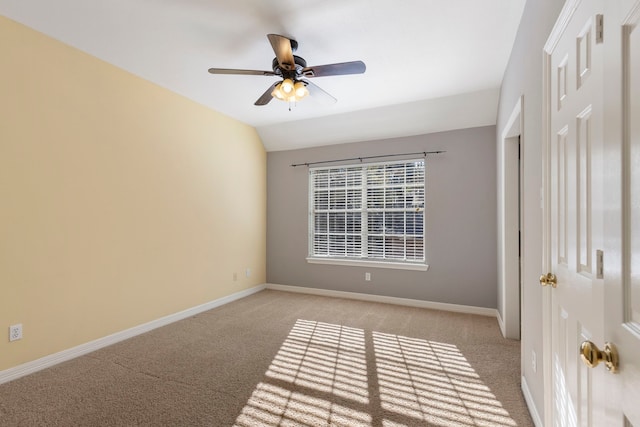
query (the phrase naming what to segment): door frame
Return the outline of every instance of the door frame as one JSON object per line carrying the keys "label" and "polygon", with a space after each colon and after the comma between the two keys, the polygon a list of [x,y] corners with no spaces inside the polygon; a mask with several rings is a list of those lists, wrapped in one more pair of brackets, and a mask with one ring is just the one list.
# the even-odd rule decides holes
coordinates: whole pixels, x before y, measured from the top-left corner
{"label": "door frame", "polygon": [[[498,284],[499,288],[498,293],[501,297],[499,301],[498,320],[503,336],[510,339],[521,340],[521,317],[522,303],[521,298],[522,292],[520,259],[525,255],[521,243],[524,239],[523,231],[520,230],[524,214],[522,192],[523,169],[524,163],[521,152],[518,158],[518,138],[521,148],[524,143],[523,131],[524,127],[524,116],[523,112],[524,96],[520,95],[501,133],[498,150]],[[518,232],[522,233],[519,239]],[[514,181],[518,187],[513,186]]]}

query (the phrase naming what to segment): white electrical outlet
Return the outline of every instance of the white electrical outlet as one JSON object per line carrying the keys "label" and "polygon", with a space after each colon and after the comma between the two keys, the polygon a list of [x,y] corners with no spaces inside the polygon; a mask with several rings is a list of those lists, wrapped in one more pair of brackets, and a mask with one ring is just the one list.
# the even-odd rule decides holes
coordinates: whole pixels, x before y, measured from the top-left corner
{"label": "white electrical outlet", "polygon": [[537,367],[536,352],[532,350],[532,355],[531,357],[532,369],[535,374],[537,371]]}
{"label": "white electrical outlet", "polygon": [[371,274],[368,272],[366,272],[365,275],[365,281],[370,281],[371,279]]}
{"label": "white electrical outlet", "polygon": [[251,269],[249,268],[247,268],[245,272],[247,278],[251,276]]}
{"label": "white electrical outlet", "polygon": [[9,328],[9,342],[14,341],[22,339],[22,324],[17,324],[15,325],[11,325]]}

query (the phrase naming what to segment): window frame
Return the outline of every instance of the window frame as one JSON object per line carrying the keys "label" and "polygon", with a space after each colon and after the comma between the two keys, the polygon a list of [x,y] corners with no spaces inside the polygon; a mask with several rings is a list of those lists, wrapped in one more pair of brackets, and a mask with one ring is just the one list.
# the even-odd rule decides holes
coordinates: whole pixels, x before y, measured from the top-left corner
{"label": "window frame", "polygon": [[[308,183],[308,251],[306,261],[311,264],[321,264],[395,269],[425,271],[429,268],[426,259],[426,216],[425,212],[426,204],[426,158],[421,158],[370,163],[349,164],[334,166],[321,166],[309,168]],[[405,259],[368,257],[366,255],[369,235],[368,222],[368,214],[378,212],[405,212],[403,236],[404,240],[409,236],[416,236],[416,234],[407,234],[406,222],[406,212],[410,212],[406,205],[406,197],[404,207],[399,210],[385,207],[376,209],[367,207],[367,199],[368,193],[367,178],[371,169],[379,166],[404,165],[418,162],[423,163],[424,172],[422,180],[417,187],[423,191],[421,211],[422,215],[422,234],[418,237],[422,237],[422,260],[406,260],[406,240],[403,245]],[[335,169],[360,169],[361,182],[359,186],[360,196],[362,201],[359,209],[351,209],[351,212],[359,212],[361,216],[360,225],[360,256],[334,256],[314,255],[314,249],[316,232],[315,221],[316,209],[314,172],[321,171],[329,171]],[[406,194],[406,189],[409,184],[405,179],[402,184],[404,197]],[[345,209],[335,209],[341,211],[350,212],[346,207],[349,198],[345,193]],[[382,188],[386,189],[393,186],[385,182]],[[344,192],[348,191],[348,187],[345,183]],[[327,206],[331,206],[327,195]],[[322,211],[329,213],[331,208]],[[381,236],[385,238],[386,232]],[[327,188],[331,187],[327,183]]]}

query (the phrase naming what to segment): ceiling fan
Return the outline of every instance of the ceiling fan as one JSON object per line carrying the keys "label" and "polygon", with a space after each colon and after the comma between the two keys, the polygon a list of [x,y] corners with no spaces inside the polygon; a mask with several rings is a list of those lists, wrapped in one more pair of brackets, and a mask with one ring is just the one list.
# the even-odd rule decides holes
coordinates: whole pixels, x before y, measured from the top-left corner
{"label": "ceiling fan", "polygon": [[256,101],[255,105],[266,105],[274,98],[292,103],[300,100],[309,95],[321,98],[332,103],[338,100],[310,81],[308,78],[365,73],[366,67],[363,61],[355,61],[314,66],[308,66],[303,58],[293,54],[297,49],[298,41],[276,34],[268,34],[267,36],[276,56],[272,62],[272,71],[216,68],[209,68],[208,73],[215,74],[248,75],[275,76],[282,78],[267,89]]}

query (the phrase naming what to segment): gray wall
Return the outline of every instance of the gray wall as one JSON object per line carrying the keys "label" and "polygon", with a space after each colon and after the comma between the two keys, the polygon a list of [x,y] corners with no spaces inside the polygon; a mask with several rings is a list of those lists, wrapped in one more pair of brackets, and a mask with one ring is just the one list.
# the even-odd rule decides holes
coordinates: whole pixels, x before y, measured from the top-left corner
{"label": "gray wall", "polygon": [[[495,308],[497,303],[496,212],[496,134],[494,126],[489,126],[410,137],[286,151],[269,152],[267,158],[267,279],[268,283],[353,292],[490,308]],[[344,158],[446,149],[445,154],[429,155],[426,165],[426,253],[429,270],[425,272],[358,267],[308,264],[305,259],[308,253],[308,170],[305,166],[293,168],[290,164]],[[364,281],[366,271],[371,272],[371,282]]]}
{"label": "gray wall", "polygon": [[[547,38],[565,2],[558,0],[529,0],[526,4],[522,20],[503,81],[500,97],[496,132],[500,135],[519,97],[524,94],[523,164],[524,170],[524,188],[523,261],[522,356],[524,378],[531,393],[538,413],[544,420],[543,377],[542,298],[542,290],[538,282],[542,269],[542,212],[540,208],[540,190],[542,186],[542,123],[543,99],[542,70],[543,48]],[[531,360],[533,350],[537,355],[537,370],[533,372]]]}

